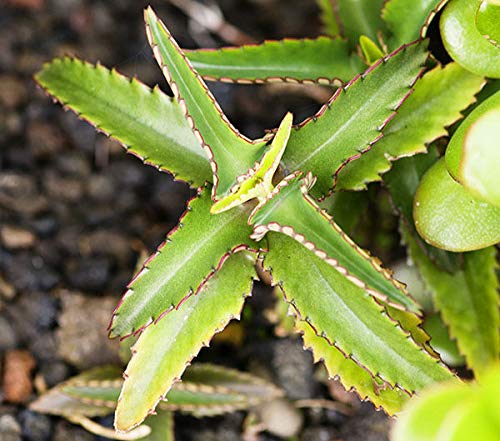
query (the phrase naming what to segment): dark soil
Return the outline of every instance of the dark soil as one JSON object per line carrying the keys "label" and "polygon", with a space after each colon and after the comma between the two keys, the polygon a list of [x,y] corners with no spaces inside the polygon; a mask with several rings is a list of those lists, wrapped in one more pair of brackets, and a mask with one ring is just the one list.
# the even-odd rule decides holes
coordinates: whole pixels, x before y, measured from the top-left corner
{"label": "dark soil", "polygon": [[[125,153],[118,144],[95,132],[93,128],[55,105],[36,86],[31,77],[45,61],[66,53],[116,68],[128,75],[136,75],[149,85],[159,83],[164,90],[169,91],[146,43],[142,19],[143,0],[0,0],[0,358],[3,364],[13,349],[23,349],[23,357],[35,360],[32,389],[14,403],[0,383],[0,441],[92,440],[96,437],[64,421],[30,412],[26,407],[43,385],[49,387],[91,366],[118,361],[115,343],[108,343],[105,329],[113,306],[120,297],[139,260],[152,252],[179,218],[192,191]],[[201,352],[200,359],[254,371],[266,371],[293,399],[329,397],[326,387],[315,379],[312,358],[296,338],[277,338],[262,311],[272,303],[269,289],[260,284],[249,304],[243,328],[243,344],[217,343]],[[319,24],[314,0],[218,0],[227,20],[257,41],[287,37],[317,36]],[[212,89],[236,126],[249,136],[261,136],[265,128],[274,128],[288,109],[300,119],[313,113],[319,104],[302,94],[285,95],[265,87],[213,84]],[[356,415],[349,417],[334,411],[304,410],[305,424],[300,440],[386,441],[388,424],[384,415],[366,404],[357,407]],[[178,415],[176,428],[178,440],[239,440],[244,414],[238,413],[224,417],[200,420]],[[217,37],[201,31],[167,1],[150,1],[183,47],[212,46],[224,43]],[[264,433],[261,440],[278,439]]]}

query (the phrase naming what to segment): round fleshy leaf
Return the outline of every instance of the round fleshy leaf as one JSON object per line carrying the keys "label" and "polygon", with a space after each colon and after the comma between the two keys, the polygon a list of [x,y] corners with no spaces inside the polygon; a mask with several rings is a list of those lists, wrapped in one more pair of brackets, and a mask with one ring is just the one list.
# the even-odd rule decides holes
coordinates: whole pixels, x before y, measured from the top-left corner
{"label": "round fleshy leaf", "polygon": [[476,26],[485,39],[497,47],[500,47],[500,0],[483,0],[480,5],[476,15]]}
{"label": "round fleshy leaf", "polygon": [[425,241],[435,246],[449,251],[458,252],[470,251],[484,248],[500,241],[500,208],[496,207],[476,198],[462,186],[452,179],[447,171],[444,158],[442,158],[424,175],[416,193],[414,201],[414,217],[416,229]]}
{"label": "round fleshy leaf", "polygon": [[500,48],[486,40],[476,25],[476,14],[479,10],[482,0],[452,0],[446,7],[440,21],[440,26],[441,34],[445,48],[453,59],[463,67],[472,72],[481,75],[494,78],[500,78]]}
{"label": "round fleshy leaf", "polygon": [[460,174],[461,163],[463,156],[463,148],[466,135],[470,127],[484,115],[490,111],[497,109],[500,109],[500,91],[497,91],[478,106],[470,114],[462,123],[455,132],[448,145],[445,156],[447,169],[454,179],[461,182],[461,172]]}
{"label": "round fleshy leaf", "polygon": [[472,125],[467,132],[465,138],[463,155],[459,171],[460,179],[464,186],[475,195],[494,205],[500,207],[500,176],[498,173],[498,169],[500,162],[500,147],[499,143],[500,135],[500,109],[495,109],[485,114]]}

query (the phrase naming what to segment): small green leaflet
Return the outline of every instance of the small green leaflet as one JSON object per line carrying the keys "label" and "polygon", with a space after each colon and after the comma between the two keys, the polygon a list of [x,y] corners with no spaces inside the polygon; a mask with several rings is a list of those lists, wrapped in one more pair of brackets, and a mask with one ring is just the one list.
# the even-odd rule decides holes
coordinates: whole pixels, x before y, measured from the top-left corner
{"label": "small green leaflet", "polygon": [[219,213],[225,211],[242,204],[247,201],[256,198],[261,199],[266,197],[273,189],[272,180],[275,173],[278,167],[289,138],[293,120],[293,114],[287,113],[284,118],[273,139],[270,147],[265,153],[260,162],[248,176],[244,177],[240,177],[240,184],[237,191],[217,201],[211,208],[211,213]]}

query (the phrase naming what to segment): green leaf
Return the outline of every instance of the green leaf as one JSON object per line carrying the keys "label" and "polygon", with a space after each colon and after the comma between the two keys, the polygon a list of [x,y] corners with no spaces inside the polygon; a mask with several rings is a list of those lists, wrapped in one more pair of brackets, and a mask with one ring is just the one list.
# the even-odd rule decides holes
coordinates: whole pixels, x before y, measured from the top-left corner
{"label": "green leaf", "polygon": [[209,158],[214,176],[213,196],[219,198],[233,191],[237,185],[236,177],[249,173],[257,162],[261,159],[266,148],[266,141],[259,141],[253,142],[243,136],[232,126],[202,79],[193,69],[189,62],[165,26],[156,16],[150,7],[145,10],[145,19],[148,38],[156,59],[173,92],[176,99],[186,116],[188,122],[198,140],[202,145]]}
{"label": "green leaf", "polygon": [[460,353],[457,346],[456,341],[451,338],[448,328],[443,321],[439,313],[436,313],[425,317],[424,328],[431,337],[431,345],[439,354],[442,360],[449,366],[455,367],[456,366],[464,366],[466,362],[464,357]]}
{"label": "green leaf", "polygon": [[190,129],[178,104],[160,91],[158,87],[151,89],[135,79],[126,78],[114,70],[109,70],[99,64],[95,66],[73,58],[63,58],[44,65],[43,69],[34,76],[37,82],[66,108],[70,109],[82,118],[92,123],[96,128],[121,142],[128,152],[138,157],[144,162],[161,170],[170,172],[175,178],[189,182],[192,186],[199,186],[211,178],[210,165],[199,143]]}
{"label": "green leaf", "polygon": [[363,70],[363,64],[357,55],[350,53],[347,42],[339,38],[319,37],[315,39],[288,39],[277,41],[267,41],[258,45],[246,45],[238,47],[228,47],[220,49],[204,49],[185,52],[192,65],[206,80],[245,84],[276,82],[332,84],[333,83],[346,82]]}
{"label": "green leaf", "polygon": [[384,54],[380,48],[378,47],[376,43],[366,36],[362,35],[359,41],[360,47],[363,57],[365,61],[369,66],[373,65],[376,61],[384,56]]}
{"label": "green leaf", "polygon": [[291,237],[300,243],[311,252],[336,269],[338,273],[377,298],[398,308],[406,308],[413,311],[419,312],[418,306],[405,292],[404,285],[392,278],[390,273],[382,267],[378,261],[371,257],[369,253],[358,246],[346,235],[327,213],[322,210],[307,193],[315,181],[309,176],[303,179],[297,174],[293,174],[284,179],[268,197],[254,209],[249,219],[254,226],[252,237],[260,241],[268,231],[276,231]]}
{"label": "green leaf", "polygon": [[[167,396],[167,400],[159,403],[158,408],[164,411],[178,411],[199,417],[212,416],[252,407],[283,395],[283,391],[272,384],[255,376],[232,369],[208,364],[199,363],[188,367],[184,373],[181,382],[173,385]],[[68,415],[97,416],[107,415],[115,409],[123,383],[121,369],[114,366],[103,366],[91,370],[65,381],[40,397],[30,407],[38,412],[64,416]]]}
{"label": "green leaf", "polygon": [[367,35],[371,40],[378,41],[378,32],[384,30],[385,26],[381,18],[381,9],[385,0],[334,0],[341,25],[342,35],[346,37],[350,43],[351,48],[355,49],[361,35]]}
{"label": "green leaf", "polygon": [[448,0],[390,0],[386,2],[382,11],[382,17],[393,36],[389,40],[389,47],[393,49],[424,36],[426,30],[435,14],[446,4]]}
{"label": "green leaf", "polygon": [[500,341],[499,331],[500,325],[498,289],[498,283],[495,272],[497,267],[495,247],[491,247],[475,252],[467,253],[463,255],[464,264],[462,269],[451,274],[441,271],[428,259],[406,230],[403,230],[405,241],[408,245],[411,258],[419,269],[426,284],[432,293],[434,302],[444,321],[449,327],[451,337],[456,338],[459,351],[465,356],[467,364],[480,379],[489,366],[499,361]]}
{"label": "green leaf", "polygon": [[500,47],[495,46],[485,39],[476,26],[476,14],[481,4],[481,0],[451,0],[445,8],[440,20],[440,27],[442,39],[445,47],[451,57],[466,69],[479,75],[495,78],[500,78]]}
{"label": "green leaf", "polygon": [[147,418],[145,424],[151,428],[151,433],[147,437],[140,439],[143,441],[175,441],[174,426],[174,416],[172,412],[167,411],[159,410],[157,415],[152,415]]}
{"label": "green leaf", "polygon": [[417,231],[426,242],[443,249],[456,252],[477,250],[494,244],[500,241],[500,207],[496,207],[474,197],[451,177],[446,169],[445,158],[442,158],[424,175],[416,193],[414,203],[414,218]]}
{"label": "green leaf", "polygon": [[118,389],[123,381],[121,377],[121,369],[116,366],[105,366],[92,369],[69,380],[51,389],[29,405],[31,410],[41,413],[62,416],[66,416],[79,415],[89,417],[105,416],[111,413],[115,407]]}
{"label": "green leaf", "polygon": [[416,231],[413,216],[413,204],[414,196],[421,180],[426,171],[439,159],[436,148],[431,148],[427,154],[402,159],[395,163],[391,171],[384,176],[384,182],[389,191],[394,206],[399,213],[405,226],[411,234],[420,247],[436,266],[450,273],[452,273],[460,268],[460,256],[432,246],[423,241]]}
{"label": "green leaf", "polygon": [[476,26],[486,40],[498,47],[500,44],[500,2],[497,0],[482,0],[476,14]]}
{"label": "green leaf", "polygon": [[191,414],[198,417],[212,416],[238,410],[244,410],[283,396],[283,391],[271,383],[253,375],[224,367],[199,363],[187,368],[182,378],[182,383],[174,384],[167,396],[167,401],[160,403],[160,407]]}
{"label": "green leaf", "polygon": [[461,173],[460,174],[461,162],[463,155],[463,151],[466,134],[474,123],[485,114],[492,110],[500,108],[500,90],[490,96],[475,108],[459,126],[453,135],[448,145],[445,156],[446,160],[446,164],[448,171],[456,181],[460,181]]}
{"label": "green leaf", "polygon": [[240,185],[237,191],[217,201],[211,208],[211,213],[219,213],[240,205],[249,200],[256,198],[262,198],[271,192],[273,187],[272,180],[275,173],[280,164],[281,159],[289,138],[293,120],[293,114],[287,113],[280,125],[273,139],[270,147],[264,155],[259,165],[255,168],[255,172],[240,180]]}
{"label": "green leaf", "polygon": [[312,327],[306,321],[297,321],[296,326],[296,330],[301,333],[304,342],[304,346],[312,351],[315,362],[323,362],[331,378],[338,378],[347,391],[354,390],[362,400],[369,400],[378,408],[383,408],[390,416],[402,410],[403,405],[409,398],[407,393],[398,388],[392,388],[378,378],[374,378],[367,370],[360,366],[353,360],[344,356],[340,350],[329,344],[326,339],[316,335]]}
{"label": "green leaf", "polygon": [[197,354],[202,347],[207,345],[214,334],[224,328],[231,319],[239,317],[245,297],[250,293],[253,278],[255,277],[254,260],[248,253],[239,253],[230,258],[221,269],[198,294],[187,299],[180,310],[173,311],[155,325],[145,330],[134,346],[134,354],[125,372],[125,381],[118,403],[115,419],[115,427],[120,431],[127,431],[141,423],[148,414],[169,391],[173,384],[183,373],[187,365]]}
{"label": "green leaf", "polygon": [[485,200],[493,205],[500,206],[500,179],[498,175],[498,166],[500,163],[500,148],[498,148],[498,139],[500,139],[500,105],[499,108],[491,111],[480,117],[470,128],[465,137],[463,155],[461,163],[460,176],[460,180],[466,188],[478,197]]}
{"label": "green leaf", "polygon": [[474,95],[479,92],[484,84],[484,79],[465,70],[455,63],[450,63],[444,67],[438,66],[426,74],[416,83],[414,91],[402,105],[395,116],[384,129],[384,136],[365,153],[355,160],[347,164],[338,172],[335,189],[340,190],[364,190],[367,183],[381,180],[380,176],[391,168],[392,162],[403,157],[411,156],[418,153],[426,152],[428,144],[438,138],[448,134],[446,127],[461,118],[461,111],[469,106],[474,100]]}
{"label": "green leaf", "polygon": [[500,90],[489,97],[473,110],[456,131],[451,139],[446,152],[446,165],[450,174],[467,188],[474,195],[495,205],[500,205],[500,182],[497,175],[498,150],[496,142],[499,123],[500,99]]}
{"label": "green leaf", "polygon": [[199,291],[221,266],[230,254],[245,249],[257,249],[257,244],[248,238],[252,230],[247,223],[248,207],[237,207],[230,211],[215,216],[210,213],[211,200],[209,188],[205,188],[198,196],[189,203],[186,213],[181,219],[179,226],[170,232],[165,242],[158,248],[157,252],[146,261],[141,272],[134,278],[116,309],[110,328],[110,337],[124,337],[138,332],[161,318],[164,314],[178,308],[186,299]]}
{"label": "green leaf", "polygon": [[333,348],[341,351],[348,358],[380,380],[392,386],[411,393],[435,382],[453,378],[452,374],[440,363],[418,345],[388,317],[383,308],[362,288],[349,281],[331,266],[305,248],[289,238],[272,232],[269,236],[269,251],[265,258],[264,265],[272,271],[273,282],[281,287],[288,302],[295,307],[299,320],[305,321],[313,328],[317,336],[325,339]]}
{"label": "green leaf", "polygon": [[404,47],[387,57],[378,61],[363,74],[354,78],[345,88],[339,88],[327,104],[313,117],[303,122],[291,135],[283,159],[286,169],[290,171],[300,170],[304,172],[312,172],[318,179],[315,195],[325,195],[329,193],[334,183],[334,177],[342,167],[368,149],[380,138],[382,130],[409,93],[421,71],[426,58],[426,42]]}
{"label": "green leaf", "polygon": [[338,36],[340,32],[339,26],[337,20],[335,13],[334,6],[334,0],[317,0],[316,2],[320,10],[321,15],[320,16],[322,23],[322,29],[325,34],[334,37]]}
{"label": "green leaf", "polygon": [[420,397],[410,402],[405,410],[401,415],[392,434],[393,441],[468,441],[472,440],[491,441],[498,441],[498,437],[500,425],[500,411],[498,405],[498,394],[500,394],[500,371],[497,369],[490,372],[484,383],[479,385],[453,384],[448,384],[428,390]]}

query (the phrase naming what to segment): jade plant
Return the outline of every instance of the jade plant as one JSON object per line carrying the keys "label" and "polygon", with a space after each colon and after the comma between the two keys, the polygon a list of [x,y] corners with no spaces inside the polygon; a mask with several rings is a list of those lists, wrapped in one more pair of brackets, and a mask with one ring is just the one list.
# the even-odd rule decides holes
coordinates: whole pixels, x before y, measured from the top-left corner
{"label": "jade plant", "polygon": [[[367,190],[368,184],[383,181],[401,218],[401,235],[432,297],[434,312],[438,311],[473,372],[479,376],[499,358],[499,326],[495,243],[500,240],[498,193],[499,183],[491,157],[499,158],[493,135],[498,132],[498,83],[487,79],[500,77],[498,70],[500,50],[495,42],[497,2],[474,0],[357,0],[319,1],[326,35],[313,39],[273,41],[256,45],[212,50],[183,51],[150,7],[144,13],[147,34],[154,55],[173,93],[173,97],[109,69],[72,58],[57,59],[45,65],[35,79],[56,100],[123,144],[129,153],[199,190],[175,228],[130,283],[110,322],[110,337],[138,336],[117,404],[115,426],[120,433],[134,429],[161,403],[199,350],[239,314],[258,274],[268,273],[290,307],[305,347],[324,363],[330,375],[391,415],[400,411],[405,402],[425,388],[441,381],[461,382],[432,349],[422,323],[427,312],[379,260],[360,247],[337,222],[351,205],[342,203],[355,191]],[[241,135],[223,112],[204,81],[221,81],[248,84],[280,82],[316,84],[332,88],[332,96],[315,115],[293,126],[293,114],[285,114],[278,128],[255,140]],[[454,61],[442,66],[429,52],[427,31],[440,11],[441,38]],[[481,102],[457,129],[462,112],[477,101]],[[448,142],[450,126],[454,132],[445,158],[439,159]]]}

